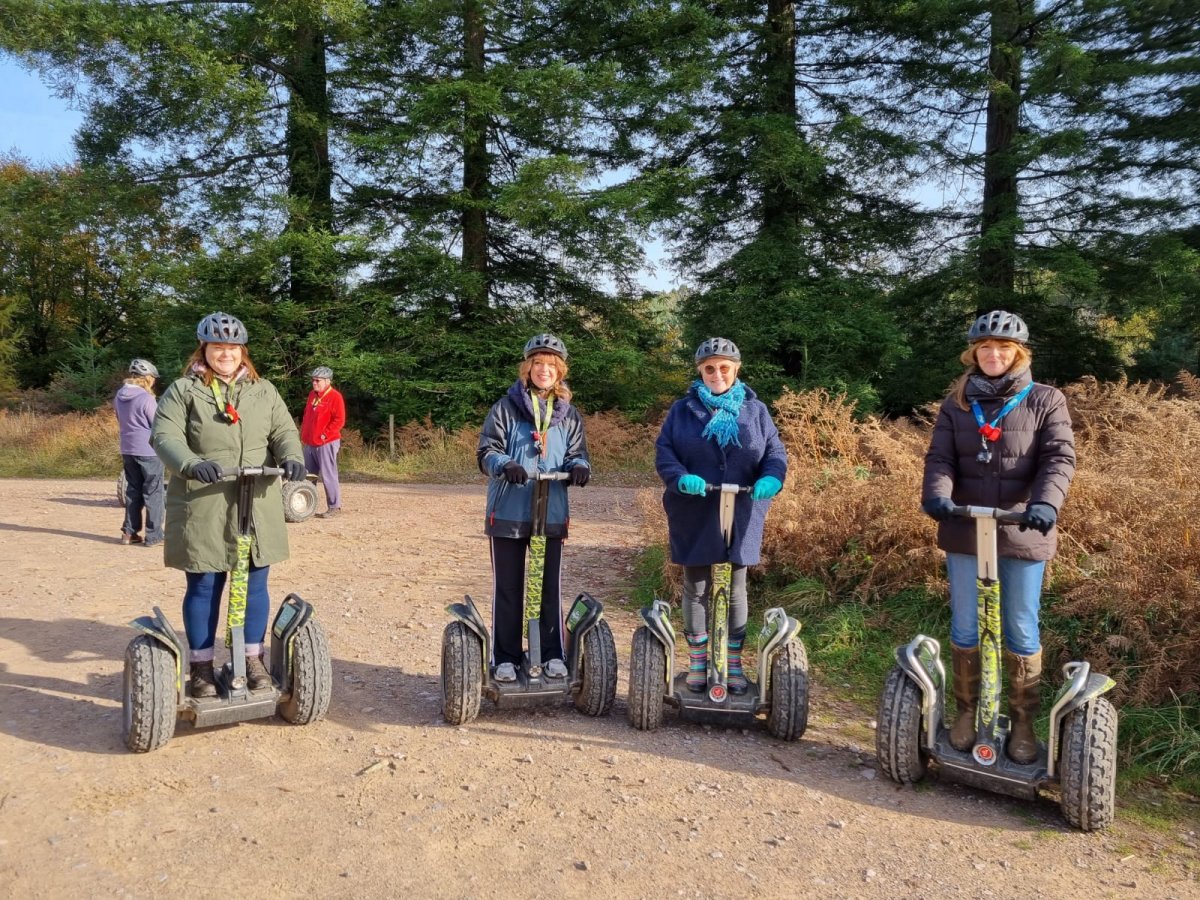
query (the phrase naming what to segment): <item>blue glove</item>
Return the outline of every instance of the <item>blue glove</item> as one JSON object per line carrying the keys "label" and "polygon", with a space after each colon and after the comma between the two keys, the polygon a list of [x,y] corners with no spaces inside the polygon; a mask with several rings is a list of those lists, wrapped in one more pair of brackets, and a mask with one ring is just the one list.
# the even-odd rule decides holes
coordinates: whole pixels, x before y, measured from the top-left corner
{"label": "blue glove", "polygon": [[1057,512],[1053,506],[1045,503],[1031,503],[1026,510],[1025,522],[1018,526],[1022,532],[1028,527],[1035,530],[1046,536],[1054,526],[1057,519]]}
{"label": "blue glove", "polygon": [[704,479],[697,475],[691,474],[686,474],[681,476],[678,482],[678,488],[680,492],[687,495],[702,496],[706,496],[706,483]]}
{"label": "blue glove", "polygon": [[217,462],[208,460],[202,460],[191,465],[189,476],[193,479],[206,484],[211,484],[217,482],[223,475],[222,467]]}
{"label": "blue glove", "polygon": [[780,480],[772,476],[763,476],[756,481],[751,492],[751,497],[753,501],[768,500],[778,494],[782,487]]}
{"label": "blue glove", "polygon": [[306,469],[303,463],[295,460],[285,460],[282,467],[284,469],[285,479],[290,482],[296,482],[305,480],[306,474]]}
{"label": "blue glove", "polygon": [[924,501],[921,506],[922,510],[929,516],[935,520],[941,522],[946,521],[952,518],[955,505],[950,498],[942,496],[936,496]]}

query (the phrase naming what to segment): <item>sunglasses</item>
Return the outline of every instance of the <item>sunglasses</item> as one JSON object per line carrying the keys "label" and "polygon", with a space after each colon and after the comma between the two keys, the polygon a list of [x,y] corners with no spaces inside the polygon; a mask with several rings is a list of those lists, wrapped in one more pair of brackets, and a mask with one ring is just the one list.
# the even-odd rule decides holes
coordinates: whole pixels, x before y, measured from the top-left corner
{"label": "sunglasses", "polygon": [[720,373],[724,375],[728,375],[734,371],[734,366],[730,364],[722,364],[718,365],[708,364],[702,367],[703,373],[709,375]]}

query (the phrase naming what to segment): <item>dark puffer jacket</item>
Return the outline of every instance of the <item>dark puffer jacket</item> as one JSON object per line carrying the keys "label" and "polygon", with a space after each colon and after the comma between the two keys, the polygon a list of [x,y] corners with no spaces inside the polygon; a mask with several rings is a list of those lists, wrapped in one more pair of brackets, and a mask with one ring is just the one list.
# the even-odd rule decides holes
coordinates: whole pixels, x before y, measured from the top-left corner
{"label": "dark puffer jacket", "polygon": [[[1023,511],[1029,503],[1044,503],[1060,510],[1077,465],[1072,428],[1064,394],[1054,387],[1035,383],[1027,396],[1000,422],[1001,438],[991,445],[992,460],[985,464],[976,459],[981,447],[979,429],[971,409],[962,410],[951,396],[942,403],[925,460],[922,501],[938,496],[949,497],[957,504],[997,507],[1012,511]],[[1057,528],[1044,535],[1030,529],[1020,531],[1018,525],[1000,524],[998,531],[999,556],[1030,560],[1050,560],[1057,548]],[[973,521],[957,518],[938,524],[938,547],[947,552],[972,554],[976,552]],[[1031,382],[1031,377],[1028,371],[1017,376],[1003,397],[979,399],[984,418],[990,423],[1006,401]]]}

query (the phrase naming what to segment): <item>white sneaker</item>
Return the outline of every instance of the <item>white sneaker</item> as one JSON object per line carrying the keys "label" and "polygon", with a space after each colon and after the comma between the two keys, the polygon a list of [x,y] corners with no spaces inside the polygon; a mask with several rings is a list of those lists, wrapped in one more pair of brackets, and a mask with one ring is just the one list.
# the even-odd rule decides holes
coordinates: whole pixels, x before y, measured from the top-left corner
{"label": "white sneaker", "polygon": [[561,678],[567,676],[568,670],[562,659],[550,659],[544,668],[548,677],[553,678]]}
{"label": "white sneaker", "polygon": [[511,663],[506,662],[497,666],[495,670],[494,677],[497,682],[506,683],[511,683],[517,680],[515,666]]}

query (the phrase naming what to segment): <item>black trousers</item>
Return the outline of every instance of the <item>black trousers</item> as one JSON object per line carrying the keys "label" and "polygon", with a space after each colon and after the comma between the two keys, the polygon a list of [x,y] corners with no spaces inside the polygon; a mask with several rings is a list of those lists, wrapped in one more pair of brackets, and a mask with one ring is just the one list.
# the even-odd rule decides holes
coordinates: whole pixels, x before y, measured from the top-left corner
{"label": "black trousers", "polygon": [[[524,651],[523,630],[526,563],[529,538],[517,539],[492,537],[490,541],[493,578],[492,621],[493,649],[492,666],[508,662],[518,666],[522,663]],[[563,657],[562,635],[563,631],[560,573],[563,542],[561,538],[547,538],[540,615],[540,627],[542,662]]]}

